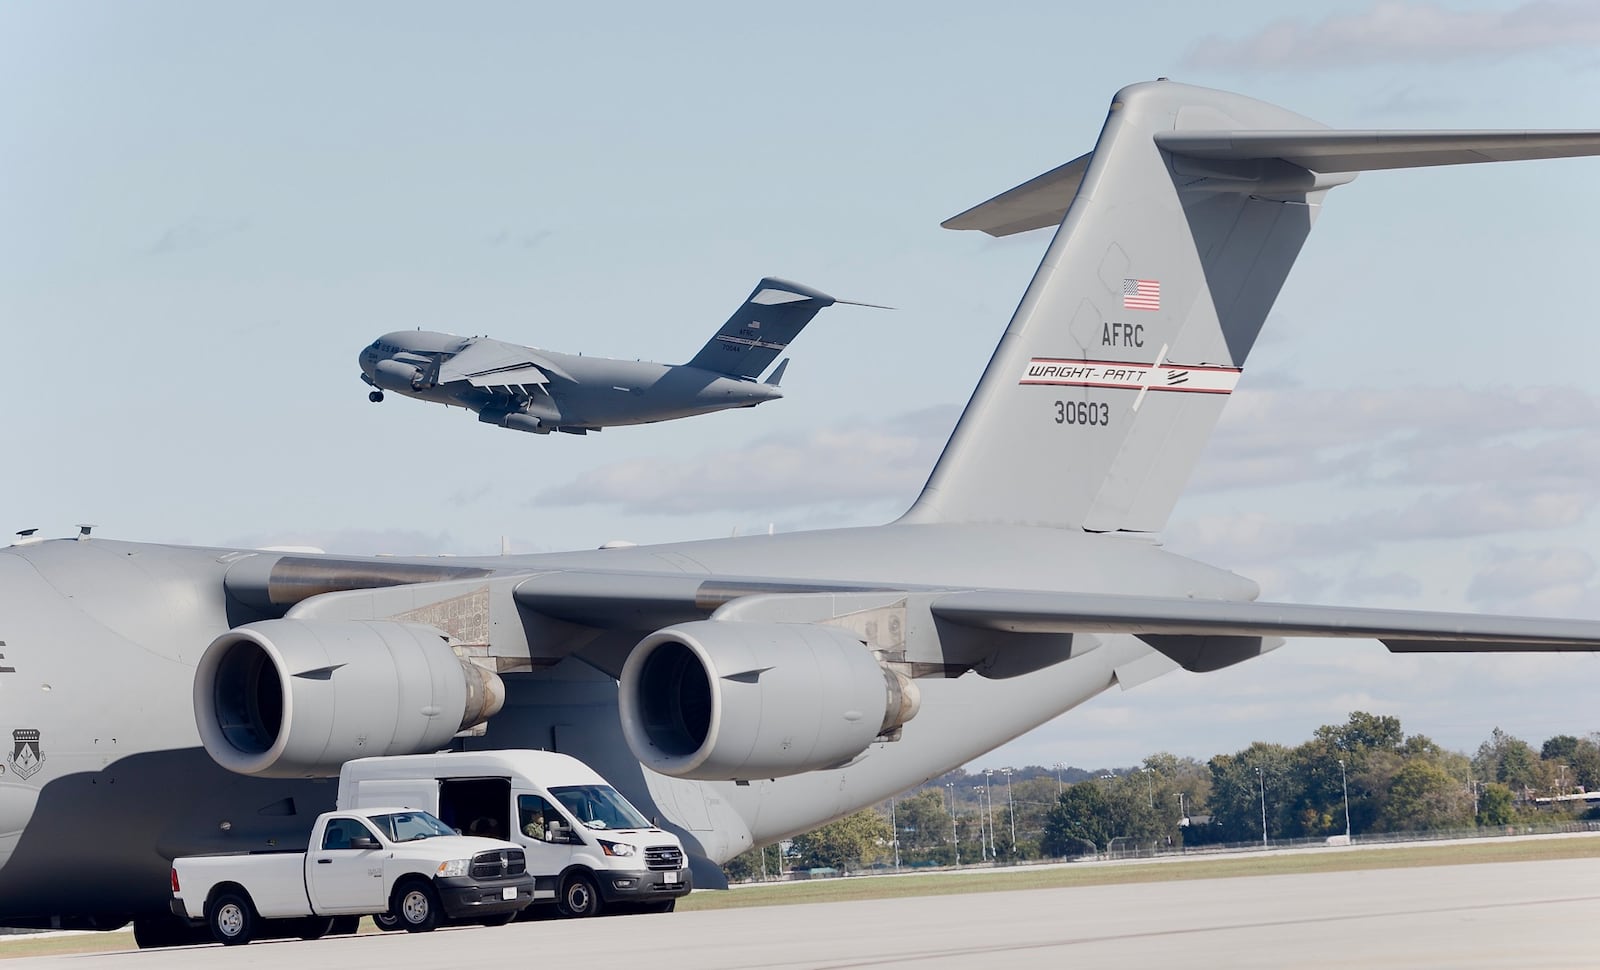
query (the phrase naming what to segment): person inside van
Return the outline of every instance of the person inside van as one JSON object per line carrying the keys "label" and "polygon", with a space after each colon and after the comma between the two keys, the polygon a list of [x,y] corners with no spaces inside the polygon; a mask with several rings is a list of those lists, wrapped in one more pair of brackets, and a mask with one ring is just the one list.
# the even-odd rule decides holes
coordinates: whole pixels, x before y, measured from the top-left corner
{"label": "person inside van", "polygon": [[523,794],[518,796],[519,822],[522,832],[526,837],[541,841],[550,841],[550,834],[547,822],[559,817],[545,799],[538,795]]}

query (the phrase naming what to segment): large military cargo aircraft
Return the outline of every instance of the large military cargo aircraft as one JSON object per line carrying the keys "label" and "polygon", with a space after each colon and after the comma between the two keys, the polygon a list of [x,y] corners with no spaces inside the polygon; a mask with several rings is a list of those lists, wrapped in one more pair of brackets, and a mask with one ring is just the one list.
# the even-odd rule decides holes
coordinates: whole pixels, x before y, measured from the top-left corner
{"label": "large military cargo aircraft", "polygon": [[545,747],[587,760],[641,808],[681,833],[701,886],[718,885],[717,863],[873,803],[969,760],[1116,685],[1128,689],[1180,667],[1205,672],[1254,658],[1290,636],[1379,638],[1395,651],[1600,650],[1600,623],[1261,603],[1256,584],[1227,570],[1168,553],[1152,537],[1160,532],[1328,192],[1362,170],[1600,154],[1600,132],[1340,131],[1246,97],[1157,80],[1117,92],[1094,151],[947,222],[999,235],[1060,225],[923,492],[900,520],[884,526],[482,560],[360,558],[79,539],[20,544],[0,552],[0,709],[13,746],[0,776],[0,924],[110,928],[132,919],[141,944],[167,941],[167,860],[182,854],[297,846],[316,814],[333,804],[339,765],[355,757],[460,748]]}
{"label": "large military cargo aircraft", "polygon": [[820,292],[779,279],[766,278],[688,363],[676,365],[559,353],[478,336],[468,337],[430,331],[397,331],[382,336],[362,350],[357,359],[372,402],[383,402],[385,391],[474,411],[483,423],[538,434],[557,432],[582,435],[608,427],[652,423],[736,408],[748,408],[783,396],[779,384],[789,361],[781,360],[764,381],[757,380],[818,312],[838,301]]}

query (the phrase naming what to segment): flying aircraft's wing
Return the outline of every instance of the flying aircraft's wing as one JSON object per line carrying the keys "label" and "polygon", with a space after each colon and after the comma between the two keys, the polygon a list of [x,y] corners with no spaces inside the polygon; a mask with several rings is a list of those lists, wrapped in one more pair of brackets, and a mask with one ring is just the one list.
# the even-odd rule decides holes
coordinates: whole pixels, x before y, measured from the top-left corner
{"label": "flying aircraft's wing", "polygon": [[544,355],[531,348],[488,338],[475,338],[466,348],[440,366],[437,381],[442,384],[464,381],[481,388],[513,388],[547,384],[551,375],[569,379],[565,373]]}

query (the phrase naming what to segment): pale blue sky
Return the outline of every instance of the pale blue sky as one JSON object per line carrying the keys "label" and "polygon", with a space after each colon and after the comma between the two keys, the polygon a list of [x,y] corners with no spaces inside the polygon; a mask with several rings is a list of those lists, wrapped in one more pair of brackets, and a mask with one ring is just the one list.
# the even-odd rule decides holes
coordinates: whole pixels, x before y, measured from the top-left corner
{"label": "pale blue sky", "polygon": [[[0,326],[8,341],[0,529],[66,534],[81,520],[116,538],[213,544],[310,543],[346,553],[494,553],[505,535],[517,552],[888,521],[913,499],[1049,239],[1043,232],[1000,241],[938,229],[938,221],[1089,149],[1116,88],[1157,76],[1237,90],[1342,127],[1600,127],[1600,7],[1590,3],[1236,2],[1225,17],[1200,4],[755,4],[0,3]],[[1371,174],[1333,193],[1170,530],[1170,547],[1259,579],[1268,599],[1600,616],[1595,561],[1600,470],[1591,279],[1600,251],[1600,159]],[[1293,742],[1356,707],[1390,714],[1452,747],[1474,747],[1496,724],[1530,739],[1600,729],[1589,710],[1600,658],[1391,658],[1377,644],[1293,644],[1261,662],[1206,677],[1181,675],[1090,703],[983,762],[1123,764],[1159,748],[1202,757],[1262,738]],[[416,401],[368,405],[354,355],[379,332],[414,327],[481,333],[564,351],[684,361],[767,273],[898,310],[828,309],[794,345],[784,400],[750,410],[581,438],[516,435]]]}

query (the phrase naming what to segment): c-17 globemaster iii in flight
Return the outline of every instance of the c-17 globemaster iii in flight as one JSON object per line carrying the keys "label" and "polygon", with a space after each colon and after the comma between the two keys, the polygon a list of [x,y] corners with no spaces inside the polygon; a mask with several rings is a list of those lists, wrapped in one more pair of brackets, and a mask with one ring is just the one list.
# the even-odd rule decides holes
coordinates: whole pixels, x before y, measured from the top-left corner
{"label": "c-17 globemaster iii in flight", "polygon": [[0,782],[0,924],[109,928],[131,919],[142,945],[182,938],[167,919],[168,859],[187,853],[297,846],[336,792],[329,780],[349,758],[455,748],[548,747],[588,761],[638,805],[677,831],[696,862],[695,885],[718,885],[717,863],[869,805],[970,760],[1114,686],[1127,689],[1179,668],[1208,672],[1259,656],[1288,636],[1376,638],[1400,652],[1600,650],[1600,622],[1259,603],[1257,584],[1232,572],[1166,552],[1152,537],[1161,530],[1328,192],[1364,170],[1600,154],[1600,132],[1340,131],[1244,96],[1157,80],[1117,93],[1093,151],[947,222],[1000,235],[1061,224],[921,495],[899,521],[881,526],[482,560],[359,558],[131,543],[90,538],[22,544],[0,551],[0,727],[13,741]]}
{"label": "c-17 globemaster iii in flight", "polygon": [[782,360],[763,383],[757,379],[819,311],[839,301],[812,289],[768,277],[760,281],[748,299],[688,363],[675,365],[558,353],[491,339],[425,331],[396,331],[379,338],[363,350],[358,359],[371,402],[382,402],[386,391],[475,411],[482,422],[543,435],[555,431],[582,435],[609,426],[643,424],[756,405],[783,396],[778,386],[788,362]]}

